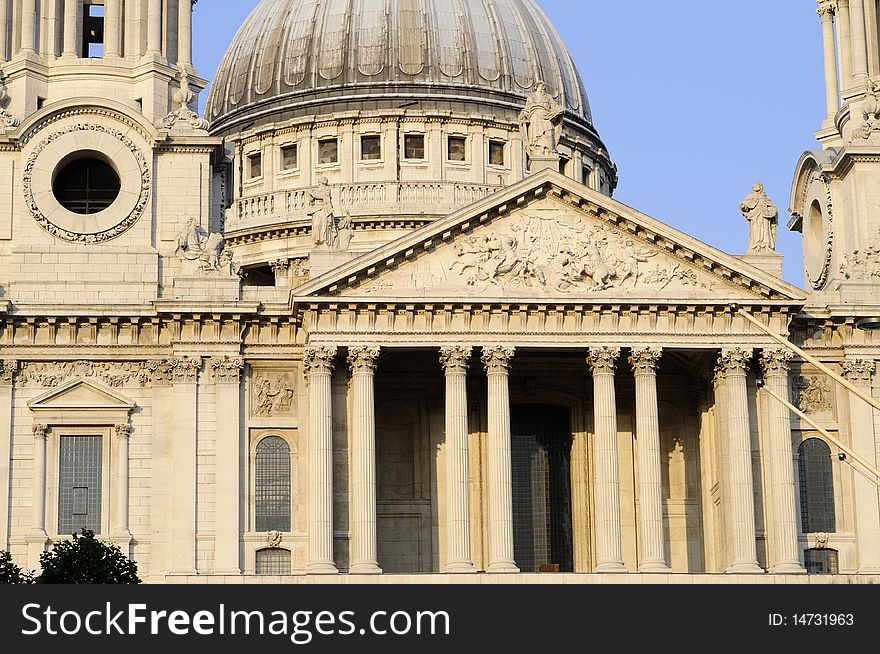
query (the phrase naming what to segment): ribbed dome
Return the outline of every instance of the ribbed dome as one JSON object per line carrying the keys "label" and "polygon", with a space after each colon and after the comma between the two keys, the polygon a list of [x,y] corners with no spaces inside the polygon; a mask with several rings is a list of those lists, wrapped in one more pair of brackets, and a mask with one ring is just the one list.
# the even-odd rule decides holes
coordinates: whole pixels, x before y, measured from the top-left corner
{"label": "ribbed dome", "polygon": [[552,94],[576,123],[592,125],[588,100],[571,55],[556,30],[533,0],[263,0],[247,19],[235,37],[216,74],[207,105],[207,118],[220,130],[238,118],[270,114],[276,109],[296,107],[304,112],[320,114],[322,103],[344,99],[359,103],[380,96],[384,102],[396,98],[400,105],[413,100],[423,106],[435,102],[477,103],[509,109],[520,108],[538,80],[543,80]]}

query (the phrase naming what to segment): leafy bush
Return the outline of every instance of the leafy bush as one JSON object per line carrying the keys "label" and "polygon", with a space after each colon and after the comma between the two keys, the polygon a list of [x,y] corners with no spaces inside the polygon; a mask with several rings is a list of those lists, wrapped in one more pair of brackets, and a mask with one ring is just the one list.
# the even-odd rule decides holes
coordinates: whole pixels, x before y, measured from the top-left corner
{"label": "leafy bush", "polygon": [[16,585],[25,584],[34,584],[34,577],[33,573],[25,572],[12,561],[11,554],[7,551],[0,551],[0,584],[12,584]]}
{"label": "leafy bush", "polygon": [[96,539],[94,532],[85,529],[81,535],[74,534],[72,540],[59,542],[49,551],[41,554],[40,560],[43,571],[35,582],[42,584],[141,584],[137,574],[137,566],[120,549],[117,545],[102,542]]}

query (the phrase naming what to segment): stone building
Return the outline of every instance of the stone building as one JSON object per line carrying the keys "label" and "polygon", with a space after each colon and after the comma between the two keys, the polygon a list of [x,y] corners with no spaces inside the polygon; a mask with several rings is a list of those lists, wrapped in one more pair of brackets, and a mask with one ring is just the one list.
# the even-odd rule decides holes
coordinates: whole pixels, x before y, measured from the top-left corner
{"label": "stone building", "polygon": [[[612,199],[618,172],[594,125],[575,61],[534,0],[264,0],[242,26],[213,81],[204,118],[197,114],[197,95],[208,86],[192,66],[190,0],[0,0],[0,547],[29,569],[52,543],[86,527],[124,547],[149,581],[311,581],[315,575],[463,574],[456,579],[490,582],[510,574],[575,573],[586,583],[606,573],[685,574],[707,583],[754,573],[753,580],[822,580],[821,572],[880,581],[880,517],[876,472],[880,427],[871,406],[836,379],[875,395],[880,304],[880,58],[876,2],[820,1],[828,80],[828,116],[817,135],[822,147],[801,157],[792,190],[790,228],[804,233],[805,291],[783,281],[775,246],[779,214],[759,184],[740,206],[751,233],[749,253],[728,255]],[[819,367],[782,345],[773,334],[788,335]]]}

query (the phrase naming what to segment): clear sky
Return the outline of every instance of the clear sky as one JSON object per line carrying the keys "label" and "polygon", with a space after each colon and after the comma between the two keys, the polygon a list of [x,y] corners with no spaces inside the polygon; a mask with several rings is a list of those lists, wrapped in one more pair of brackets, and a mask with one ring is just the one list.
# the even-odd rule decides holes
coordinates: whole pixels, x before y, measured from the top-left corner
{"label": "clear sky", "polygon": [[[801,235],[787,231],[790,188],[795,165],[803,151],[818,147],[811,134],[820,127],[825,111],[821,31],[814,0],[677,0],[670,2],[646,0],[537,0],[565,39],[585,81],[596,126],[619,167],[620,183],[614,198],[731,254],[744,252],[749,230],[737,206],[759,180],[780,209],[779,251],[785,255],[785,280],[803,287]],[[194,10],[194,55],[200,74],[210,80],[235,32],[259,0],[202,0]]]}

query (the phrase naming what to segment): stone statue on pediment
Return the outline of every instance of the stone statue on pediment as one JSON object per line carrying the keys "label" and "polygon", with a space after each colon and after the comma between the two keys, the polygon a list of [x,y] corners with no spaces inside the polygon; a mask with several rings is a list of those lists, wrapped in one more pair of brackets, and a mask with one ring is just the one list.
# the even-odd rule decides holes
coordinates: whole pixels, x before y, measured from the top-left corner
{"label": "stone statue on pediment", "polygon": [[749,238],[748,253],[758,253],[775,252],[778,228],[778,210],[766,193],[763,184],[757,182],[753,187],[752,191],[743,201],[740,205],[740,209],[743,215],[749,223]]}

